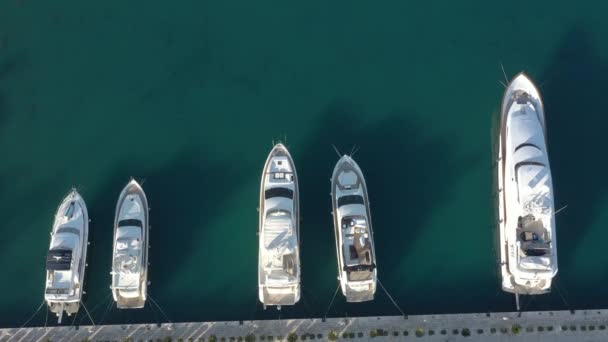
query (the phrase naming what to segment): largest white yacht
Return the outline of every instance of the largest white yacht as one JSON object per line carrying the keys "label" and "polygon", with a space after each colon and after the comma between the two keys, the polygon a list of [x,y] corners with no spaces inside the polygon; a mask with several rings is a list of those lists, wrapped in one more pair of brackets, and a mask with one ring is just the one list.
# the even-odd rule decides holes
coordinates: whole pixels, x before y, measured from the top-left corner
{"label": "largest white yacht", "polygon": [[114,237],[111,290],[118,308],[124,309],[135,308],[144,308],[147,294],[148,243],[149,234],[148,205],[145,193],[136,180],[132,179],[123,189],[117,202],[114,225]]}
{"label": "largest white yacht", "polygon": [[331,192],[339,278],[342,291],[348,302],[359,302],[372,300],[376,291],[377,273],[373,234],[366,183],[361,170],[355,161],[349,156],[345,155],[339,159],[334,169],[331,181]]}
{"label": "largest white yacht", "polygon": [[271,151],[265,163],[262,176],[260,192],[259,225],[259,253],[258,276],[259,299],[265,306],[275,306],[292,305],[298,302],[300,298],[300,267],[299,244],[299,195],[297,174],[292,158],[285,146],[277,143]]}
{"label": "largest white yacht", "polygon": [[46,274],[45,299],[51,312],[56,314],[60,324],[64,310],[69,316],[78,312],[82,298],[87,254],[89,221],[87,209],[84,200],[76,190],[72,190],[62,201],[56,213],[51,234],[51,240],[46,263]]}
{"label": "largest white yacht", "polygon": [[520,294],[533,295],[546,293],[550,291],[553,278],[558,271],[557,258],[557,249],[555,238],[554,195],[547,146],[544,108],[538,90],[529,78],[522,73],[512,80],[505,92],[502,103],[497,167],[498,175],[499,229],[502,284],[503,290],[515,294],[518,310]]}

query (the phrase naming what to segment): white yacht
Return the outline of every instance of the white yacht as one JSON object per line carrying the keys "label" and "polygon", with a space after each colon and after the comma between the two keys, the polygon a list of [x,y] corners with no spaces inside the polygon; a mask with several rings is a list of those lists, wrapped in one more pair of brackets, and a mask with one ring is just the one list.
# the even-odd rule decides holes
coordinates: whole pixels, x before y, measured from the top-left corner
{"label": "white yacht", "polygon": [[519,294],[534,295],[550,292],[552,280],[558,271],[557,262],[557,248],[555,240],[554,195],[547,149],[545,118],[542,101],[536,86],[522,73],[511,81],[505,92],[502,103],[498,159],[497,167],[498,171],[499,226],[502,284],[502,290],[516,294],[516,302],[519,310]]}
{"label": "white yacht", "polygon": [[345,155],[336,163],[331,181],[331,192],[339,278],[342,291],[348,302],[359,302],[373,300],[376,289],[377,273],[373,235],[367,188],[361,169],[350,156]]}
{"label": "white yacht", "polygon": [[114,235],[111,290],[118,308],[122,309],[137,308],[144,308],[147,292],[147,274],[148,264],[149,212],[146,196],[139,183],[132,179],[122,191],[117,202],[114,225]]}
{"label": "white yacht", "polygon": [[77,313],[82,299],[88,241],[89,218],[84,200],[76,190],[72,190],[62,201],[56,213],[51,234],[51,240],[46,263],[46,275],[45,298],[50,310],[58,316],[58,321],[60,324],[64,311],[69,315]]}
{"label": "white yacht", "polygon": [[292,159],[287,149],[281,144],[276,144],[270,153],[265,163],[261,181],[259,217],[259,257],[258,271],[259,299],[265,306],[275,306],[292,305],[298,302],[300,298],[300,267],[299,244],[299,195],[297,173]]}

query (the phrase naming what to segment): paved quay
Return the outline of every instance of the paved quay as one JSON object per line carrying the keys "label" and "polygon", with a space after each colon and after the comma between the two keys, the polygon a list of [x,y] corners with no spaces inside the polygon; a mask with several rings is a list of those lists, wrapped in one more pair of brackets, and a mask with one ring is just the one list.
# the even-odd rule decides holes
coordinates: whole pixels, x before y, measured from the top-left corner
{"label": "paved quay", "polygon": [[430,341],[608,341],[608,309],[596,310],[556,311],[460,314],[367,317],[315,319],[291,319],[279,320],[183,323],[118,325],[66,327],[41,327],[0,329],[0,342],[17,341],[70,341],[189,342],[245,342],[262,341],[266,342],[332,340],[374,341],[395,340]]}

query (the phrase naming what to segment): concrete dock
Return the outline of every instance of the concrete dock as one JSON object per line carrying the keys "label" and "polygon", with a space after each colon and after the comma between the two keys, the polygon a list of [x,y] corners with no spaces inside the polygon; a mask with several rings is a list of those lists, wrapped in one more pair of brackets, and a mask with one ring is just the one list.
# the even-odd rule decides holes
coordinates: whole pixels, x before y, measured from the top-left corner
{"label": "concrete dock", "polygon": [[155,324],[115,325],[68,327],[41,327],[0,329],[0,341],[67,341],[77,341],[184,342],[247,342],[260,341],[267,342],[317,340],[354,340],[358,341],[381,340],[444,341],[608,341],[608,310],[593,310],[491,313],[400,316],[313,319],[296,319],[253,321],[210,322]]}

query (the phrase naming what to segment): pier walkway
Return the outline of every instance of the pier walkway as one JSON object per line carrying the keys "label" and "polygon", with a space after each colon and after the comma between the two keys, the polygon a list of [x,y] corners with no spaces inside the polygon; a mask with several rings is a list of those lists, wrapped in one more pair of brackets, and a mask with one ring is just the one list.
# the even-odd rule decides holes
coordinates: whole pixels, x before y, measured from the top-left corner
{"label": "pier walkway", "polygon": [[608,310],[579,310],[575,311],[559,311],[459,314],[343,318],[313,319],[293,319],[254,321],[212,322],[157,324],[111,325],[100,326],[11,328],[0,330],[0,341],[37,341],[60,342],[67,341],[194,342],[260,342],[338,340],[369,341],[409,340],[414,341],[564,341],[608,341]]}

